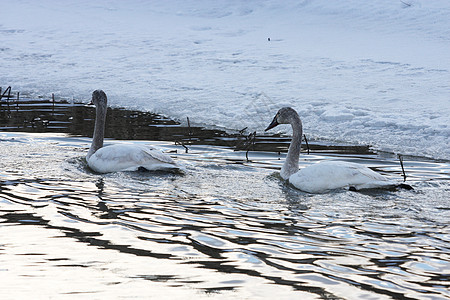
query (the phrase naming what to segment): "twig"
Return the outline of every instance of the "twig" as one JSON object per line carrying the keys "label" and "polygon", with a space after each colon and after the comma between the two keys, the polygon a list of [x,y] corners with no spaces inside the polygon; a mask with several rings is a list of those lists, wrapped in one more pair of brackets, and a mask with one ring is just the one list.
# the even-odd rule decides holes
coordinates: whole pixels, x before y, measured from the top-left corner
{"label": "twig", "polygon": [[21,92],[17,92],[16,107],[16,112],[18,112],[19,103],[20,93]]}
{"label": "twig", "polygon": [[405,2],[401,0],[400,1],[401,3],[408,7],[411,7],[412,5],[413,4]]}
{"label": "twig", "polygon": [[309,155],[310,154],[310,150],[309,146],[308,141],[305,134],[304,135],[305,143],[307,147],[307,154]]}
{"label": "twig", "polygon": [[0,100],[4,97],[5,97],[5,95],[8,91],[8,97],[7,95],[6,98],[9,98],[10,96],[11,90],[11,86],[8,86],[2,94],[1,91],[1,87],[0,90]]}
{"label": "twig", "polygon": [[189,148],[181,141],[175,141],[175,145],[180,145],[184,147],[185,149],[185,153],[188,153]]}
{"label": "twig", "polygon": [[249,139],[250,141],[247,147],[246,155],[246,159],[248,163],[249,161],[248,155],[250,148],[250,147],[254,146],[256,137],[256,131],[254,131],[254,132],[250,134],[247,136],[247,140]]}
{"label": "twig", "polygon": [[[189,117],[187,117],[188,132],[189,140],[191,140],[191,135],[192,137],[193,133],[191,129]],[[187,154],[187,151],[186,152]]]}
{"label": "twig", "polygon": [[11,86],[10,86],[5,90],[5,94],[7,90],[8,92],[7,100],[8,115],[10,115],[11,111],[10,112],[10,107],[9,100],[11,96]]}
{"label": "twig", "polygon": [[248,127],[246,127],[238,131],[240,135],[243,135],[245,131]]}
{"label": "twig", "polygon": [[399,154],[398,156],[402,170],[403,175],[404,179],[404,183],[405,182],[407,177],[405,172],[403,163],[403,159],[402,155]]}
{"label": "twig", "polygon": [[55,105],[55,97],[53,92],[52,94],[52,115],[54,115]]}
{"label": "twig", "polygon": [[2,98],[6,96],[5,95],[8,91],[8,96],[5,97],[8,99],[6,99],[8,110],[8,114],[10,114],[9,98],[11,97],[11,86],[9,86],[2,94],[1,92],[1,88],[0,91],[0,102]]}

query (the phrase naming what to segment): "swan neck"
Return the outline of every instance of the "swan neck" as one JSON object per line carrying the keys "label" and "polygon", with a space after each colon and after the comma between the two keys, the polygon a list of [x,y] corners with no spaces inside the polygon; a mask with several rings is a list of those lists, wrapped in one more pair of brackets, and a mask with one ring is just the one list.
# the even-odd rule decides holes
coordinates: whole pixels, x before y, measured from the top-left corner
{"label": "swan neck", "polygon": [[91,156],[99,149],[103,147],[104,133],[105,129],[106,113],[107,112],[106,108],[101,105],[96,107],[96,115],[94,129],[93,137],[91,146],[87,156],[88,160],[90,156]]}
{"label": "swan neck", "polygon": [[300,118],[296,115],[291,122],[291,124],[293,131],[293,135],[291,143],[289,147],[285,163],[284,164],[280,173],[281,177],[286,180],[293,174],[297,173],[299,169],[299,159],[301,147],[302,139],[302,124]]}

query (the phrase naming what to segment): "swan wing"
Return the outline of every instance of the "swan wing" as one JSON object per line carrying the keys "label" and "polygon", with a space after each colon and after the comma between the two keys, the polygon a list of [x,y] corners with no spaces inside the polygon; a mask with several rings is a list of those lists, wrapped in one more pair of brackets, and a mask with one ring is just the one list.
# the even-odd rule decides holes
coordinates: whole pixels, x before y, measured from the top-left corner
{"label": "swan wing", "polygon": [[112,145],[101,148],[94,153],[88,160],[88,164],[95,172],[104,173],[122,171],[135,171],[142,167],[149,170],[156,170],[172,168],[177,168],[176,164],[171,157],[152,147],[146,147],[138,145],[116,144],[117,145]]}
{"label": "swan wing", "polygon": [[148,159],[153,159],[159,161],[163,163],[175,164],[175,161],[168,155],[164,153],[160,150],[153,147],[140,147],[143,153],[143,156],[147,158]]}
{"label": "swan wing", "polygon": [[292,184],[297,188],[303,191],[311,193],[323,193],[335,189],[353,187],[358,190],[363,189],[383,187],[395,185],[395,183],[385,178],[385,177],[362,165],[348,162],[332,161],[328,161],[309,166],[290,176],[289,181]]}

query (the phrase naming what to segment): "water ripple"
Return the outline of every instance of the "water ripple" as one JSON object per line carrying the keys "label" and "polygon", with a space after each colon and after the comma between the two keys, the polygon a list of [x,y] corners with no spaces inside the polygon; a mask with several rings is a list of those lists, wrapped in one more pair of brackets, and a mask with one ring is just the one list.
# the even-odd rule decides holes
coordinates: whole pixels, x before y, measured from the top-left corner
{"label": "water ripple", "polygon": [[[296,190],[278,180],[271,168],[227,162],[226,150],[211,161],[210,154],[195,158],[200,162],[191,166],[192,154],[178,154],[176,159],[187,162],[187,173],[181,174],[142,173],[93,174],[86,168],[82,159],[72,159],[80,153],[71,145],[44,147],[47,154],[39,158],[45,163],[32,166],[9,155],[10,163],[3,161],[0,177],[0,235],[0,275],[7,275],[7,288],[0,291],[0,295],[11,297],[29,296],[40,286],[47,295],[108,297],[148,295],[149,287],[159,298],[212,297],[264,298],[268,295],[279,295],[279,299],[306,298],[395,298],[410,299],[425,298],[442,299],[449,297],[450,243],[450,206],[445,196],[449,189],[448,181],[440,180],[439,170],[435,180],[416,181],[415,191],[394,191],[359,193],[339,192],[322,195],[309,195]],[[44,282],[57,282],[57,287],[52,290]],[[33,150],[33,144],[24,143],[24,147]],[[269,156],[260,160],[276,159]],[[11,161],[17,169],[11,170]],[[29,284],[23,288],[25,278]],[[61,156],[61,147],[66,150]]]}

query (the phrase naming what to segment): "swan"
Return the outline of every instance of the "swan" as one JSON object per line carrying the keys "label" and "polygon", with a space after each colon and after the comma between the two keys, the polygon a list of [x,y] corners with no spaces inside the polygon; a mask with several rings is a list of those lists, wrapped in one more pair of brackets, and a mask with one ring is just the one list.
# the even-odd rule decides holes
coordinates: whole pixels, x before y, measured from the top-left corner
{"label": "swan", "polygon": [[152,147],[130,144],[116,144],[103,147],[104,134],[107,108],[107,95],[101,90],[95,90],[92,95],[92,103],[96,108],[96,115],[92,143],[86,157],[86,161],[92,170],[99,173],[105,173],[123,171],[135,171],[143,168],[149,170],[177,169],[178,167],[171,157]]}
{"label": "swan", "polygon": [[271,123],[265,130],[266,132],[280,124],[291,124],[293,131],[293,135],[291,143],[289,147],[286,159],[280,172],[280,176],[298,189],[310,193],[324,193],[334,189],[345,188],[356,190],[378,188],[403,187],[409,189],[413,189],[409,185],[403,184],[399,184],[375,172],[367,167],[356,163],[337,161],[328,161],[317,163],[299,170],[299,159],[302,137],[302,122],[297,112],[292,107],[284,107],[279,110]]}

